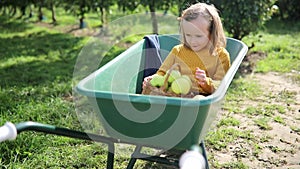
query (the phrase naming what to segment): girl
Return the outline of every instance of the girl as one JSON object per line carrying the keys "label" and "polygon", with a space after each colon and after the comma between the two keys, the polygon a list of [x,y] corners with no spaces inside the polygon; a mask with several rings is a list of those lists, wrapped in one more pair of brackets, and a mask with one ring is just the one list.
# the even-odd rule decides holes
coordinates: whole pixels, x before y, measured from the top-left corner
{"label": "girl", "polygon": [[[226,40],[222,24],[217,10],[214,6],[203,3],[198,3],[191,6],[182,12],[182,16],[177,19],[180,21],[180,29],[182,40],[182,44],[175,46],[164,61],[156,74],[164,76],[166,73],[175,62],[180,64],[182,74],[188,75],[192,80],[192,92],[199,94],[206,95],[213,93],[228,70],[230,66],[230,58],[228,53],[225,48],[226,44]],[[152,79],[152,75],[144,79],[143,88],[146,82]]]}

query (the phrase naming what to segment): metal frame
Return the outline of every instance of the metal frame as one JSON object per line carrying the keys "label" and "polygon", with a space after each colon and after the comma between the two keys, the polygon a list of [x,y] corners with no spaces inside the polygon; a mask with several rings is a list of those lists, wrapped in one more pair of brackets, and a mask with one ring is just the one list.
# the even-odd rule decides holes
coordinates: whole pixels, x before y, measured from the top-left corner
{"label": "metal frame", "polygon": [[[34,122],[29,121],[27,122],[22,122],[15,125],[18,134],[25,131],[33,131],[62,136],[79,139],[91,141],[99,142],[107,144],[108,148],[107,157],[107,164],[106,169],[114,169],[114,162],[115,144],[121,143],[128,144],[136,146],[134,151],[131,155],[130,160],[127,166],[127,169],[133,169],[135,164],[138,159],[151,162],[155,162],[171,166],[179,167],[179,159],[171,159],[166,157],[154,156],[150,156],[141,152],[142,147],[146,147],[157,148],[152,146],[134,144],[130,142],[122,141],[122,140],[95,134],[89,133],[73,130],[66,128],[58,127],[51,125]],[[202,154],[205,159],[206,163],[206,169],[209,169],[209,166],[206,153],[205,146],[202,140],[199,144],[200,149],[201,147]]]}

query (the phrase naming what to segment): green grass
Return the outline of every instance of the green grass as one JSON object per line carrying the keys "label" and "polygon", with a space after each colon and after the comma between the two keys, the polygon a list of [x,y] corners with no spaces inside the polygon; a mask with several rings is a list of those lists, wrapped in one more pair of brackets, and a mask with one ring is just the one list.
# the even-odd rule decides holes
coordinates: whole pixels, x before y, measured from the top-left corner
{"label": "green grass", "polygon": [[267,117],[264,117],[260,118],[256,120],[255,121],[255,122],[260,129],[267,130],[271,130],[272,128],[269,124],[270,119]]}
{"label": "green grass", "polygon": [[285,124],[284,119],[279,116],[275,116],[273,119],[274,121],[280,123],[281,124]]}
{"label": "green grass", "polygon": [[[257,67],[255,71],[258,72],[266,72],[273,71],[285,73],[293,71],[300,72],[300,66],[296,60],[300,61],[300,56],[299,54],[300,50],[298,47],[300,43],[298,39],[300,35],[300,22],[290,23],[288,22],[284,23],[275,19],[267,23],[266,29],[255,35],[250,36],[243,39],[246,43],[250,44],[250,42],[254,42],[255,46],[252,50],[255,51],[262,51],[267,53],[267,58],[263,59],[264,60],[259,61]],[[298,80],[300,75],[299,74],[295,76]]]}
{"label": "green grass", "polygon": [[236,129],[227,127],[229,128],[221,128],[216,131],[213,131],[209,133],[206,139],[207,143],[211,146],[209,147],[212,148],[216,150],[219,150],[227,148],[227,146],[235,140],[239,139],[237,138],[243,138],[250,139],[254,136],[251,133],[251,131],[240,131]]}
{"label": "green grass", "polygon": [[[0,112],[1,114],[0,123],[3,124],[7,121],[18,123],[24,121],[36,121],[61,126],[66,126],[74,129],[81,130],[81,127],[74,112],[74,104],[66,99],[72,92],[71,82],[73,67],[77,55],[85,41],[85,38],[79,38],[41,27],[37,27],[32,24],[21,23],[21,21],[1,17],[2,27],[0,30],[0,75],[1,79],[0,86]],[[1,153],[0,158],[0,166],[10,168],[35,168],[35,164],[32,164],[32,160],[42,161],[46,158],[44,152],[47,147],[55,147],[60,144],[64,144],[71,147],[74,143],[84,144],[78,141],[71,141],[65,138],[29,132],[21,134],[17,141],[1,143],[0,151],[6,153]]]}
{"label": "green grass", "polygon": [[[52,28],[37,26],[35,17],[29,20],[4,17],[0,16],[0,104],[0,126],[9,121],[16,123],[29,120],[79,130],[83,130],[76,114],[74,103],[70,101],[72,93],[72,75],[77,56],[84,45],[88,42],[88,38],[78,37],[60,32],[61,28],[77,24],[77,18],[69,15],[58,9],[58,24]],[[24,132],[14,142],[5,142],[0,144],[0,168],[103,168],[106,164],[106,147],[90,142],[51,135],[32,132]],[[255,72],[275,71],[285,73],[294,70],[299,72],[299,45],[300,31],[290,23],[289,30],[282,26],[284,23],[277,29],[278,24],[269,23],[268,27],[257,35],[249,36],[243,40],[248,44],[255,40],[254,50],[267,52],[269,57],[259,62]],[[259,127],[269,129],[268,123],[274,110],[284,114],[285,109],[278,105],[252,107],[242,110],[239,106],[239,101],[247,98],[254,101],[261,90],[257,84],[242,77],[236,77],[229,89],[224,108],[236,113],[243,113],[251,115],[259,115],[263,116],[255,121]],[[218,124],[219,130],[206,136],[209,148],[221,150],[238,138],[246,138],[250,141],[253,137],[250,130],[242,132],[235,129],[241,123],[236,119],[227,117]],[[108,62],[118,54],[125,50],[124,43],[134,43],[141,38],[140,34],[136,36],[129,36],[118,46],[114,46],[106,56],[100,66]],[[97,27],[100,23],[95,14],[88,14],[87,19],[89,27]],[[249,168],[241,162],[233,162],[220,166],[220,168]],[[294,99],[296,93],[283,91],[279,98],[288,102]],[[129,159],[119,158],[114,165],[124,169]],[[271,118],[276,122],[283,123],[283,119],[278,116]],[[46,23],[50,23],[50,14],[46,11]],[[168,32],[171,26],[164,26],[161,32]],[[292,130],[299,133],[299,128],[295,126]],[[144,163],[137,163],[140,167],[148,165]],[[299,75],[294,75],[295,80],[300,80]],[[143,29],[142,23],[137,29]],[[126,30],[114,30],[121,32]],[[271,151],[277,151],[274,147]],[[265,140],[271,139],[266,137]]]}
{"label": "green grass", "polygon": [[286,108],[284,106],[273,104],[259,104],[255,106],[250,106],[246,108],[243,112],[244,114],[248,114],[250,116],[256,116],[258,115],[267,116],[271,117],[270,116],[274,115],[275,112],[277,112],[281,114],[284,114],[286,112]]}
{"label": "green grass", "polygon": [[243,163],[244,162],[239,161],[237,162],[230,162],[220,165],[215,166],[218,168],[227,169],[248,169],[250,168]]}
{"label": "green grass", "polygon": [[232,117],[228,117],[228,118],[221,119],[217,126],[217,127],[226,126],[236,126],[240,125],[240,121],[239,120]]}

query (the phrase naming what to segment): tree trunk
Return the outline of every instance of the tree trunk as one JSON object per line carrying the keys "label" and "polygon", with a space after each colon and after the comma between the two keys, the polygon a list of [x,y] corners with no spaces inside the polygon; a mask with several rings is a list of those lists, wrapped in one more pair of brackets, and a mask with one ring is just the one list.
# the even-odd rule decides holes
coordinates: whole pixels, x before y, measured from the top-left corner
{"label": "tree trunk", "polygon": [[85,13],[84,6],[81,6],[80,11],[80,20],[79,18],[80,23],[79,28],[82,29],[86,27],[86,25],[84,21],[85,17],[84,18]]}
{"label": "tree trunk", "polygon": [[42,10],[42,6],[39,6],[38,13],[38,17],[39,21],[42,21],[44,18]]}
{"label": "tree trunk", "polygon": [[101,19],[101,24],[104,25],[105,23],[105,17],[104,8],[102,7],[100,7],[100,12],[101,16],[100,21]]}
{"label": "tree trunk", "polygon": [[82,17],[78,20],[80,21],[79,28],[82,29],[86,27],[84,20],[84,16],[80,16]]}
{"label": "tree trunk", "polygon": [[31,18],[33,17],[33,14],[32,5],[29,5],[29,11],[30,9],[28,17]]}
{"label": "tree trunk", "polygon": [[25,5],[20,8],[21,12],[21,14],[20,18],[21,18],[26,15],[26,6]]}
{"label": "tree trunk", "polygon": [[158,26],[155,7],[155,2],[156,1],[152,0],[152,2],[149,6],[151,15],[152,24],[153,34],[158,34]]}
{"label": "tree trunk", "polygon": [[56,19],[55,11],[55,7],[53,3],[53,1],[51,1],[51,5],[50,3],[51,7],[52,17],[52,19],[53,24],[55,24],[57,20]]}

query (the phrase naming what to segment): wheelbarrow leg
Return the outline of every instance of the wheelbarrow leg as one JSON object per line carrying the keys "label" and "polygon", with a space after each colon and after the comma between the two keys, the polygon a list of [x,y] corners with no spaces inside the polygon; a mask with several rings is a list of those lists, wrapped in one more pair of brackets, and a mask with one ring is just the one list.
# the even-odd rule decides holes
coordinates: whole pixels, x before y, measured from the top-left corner
{"label": "wheelbarrow leg", "polygon": [[108,147],[107,162],[107,169],[113,169],[114,165],[114,158],[115,148],[114,143],[107,143]]}
{"label": "wheelbarrow leg", "polygon": [[207,156],[204,142],[203,140],[201,141],[199,146],[200,146],[202,150],[202,154],[205,160],[206,165],[206,169],[209,169],[209,165]]}
{"label": "wheelbarrow leg", "polygon": [[139,154],[139,153],[141,150],[142,146],[137,145],[135,148],[134,152],[132,153],[131,158],[127,166],[127,169],[133,169],[134,166],[136,162],[137,158],[136,159],[135,154]]}

